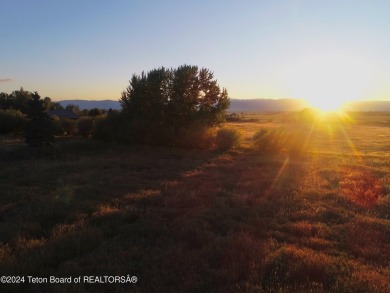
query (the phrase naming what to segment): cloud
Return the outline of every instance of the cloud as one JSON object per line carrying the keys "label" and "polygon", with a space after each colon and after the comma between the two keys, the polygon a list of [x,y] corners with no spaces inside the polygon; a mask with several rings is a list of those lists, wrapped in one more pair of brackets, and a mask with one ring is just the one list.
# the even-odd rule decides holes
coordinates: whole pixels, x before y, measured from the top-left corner
{"label": "cloud", "polygon": [[6,82],[10,82],[14,80],[8,78],[6,79],[0,79],[0,83]]}

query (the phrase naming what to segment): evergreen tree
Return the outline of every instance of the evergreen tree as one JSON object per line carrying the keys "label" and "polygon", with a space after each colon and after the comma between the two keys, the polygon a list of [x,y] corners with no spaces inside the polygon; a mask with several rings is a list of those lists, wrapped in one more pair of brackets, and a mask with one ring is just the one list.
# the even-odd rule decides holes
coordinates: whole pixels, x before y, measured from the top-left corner
{"label": "evergreen tree", "polygon": [[49,117],[45,111],[44,105],[44,101],[42,100],[37,92],[32,94],[32,99],[28,101],[27,115],[30,120],[27,124],[25,132],[25,140],[28,145],[32,147],[46,145],[51,145],[54,141],[54,135],[55,129],[52,122]]}

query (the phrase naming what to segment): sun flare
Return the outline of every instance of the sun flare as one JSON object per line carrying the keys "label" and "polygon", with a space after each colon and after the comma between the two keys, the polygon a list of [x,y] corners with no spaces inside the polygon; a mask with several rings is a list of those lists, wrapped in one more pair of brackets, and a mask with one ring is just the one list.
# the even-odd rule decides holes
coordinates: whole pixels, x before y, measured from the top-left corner
{"label": "sun flare", "polygon": [[322,111],[333,111],[340,110],[345,103],[365,99],[371,94],[375,79],[373,72],[372,64],[359,55],[352,53],[354,51],[328,51],[323,49],[318,51],[311,51],[290,63],[286,65],[285,71],[282,73],[285,79],[286,85],[291,97],[305,99],[309,105]]}
{"label": "sun flare", "polygon": [[335,100],[330,100],[332,99],[324,100],[314,100],[308,101],[309,105],[314,108],[320,111],[325,112],[337,112],[342,110],[342,102]]}

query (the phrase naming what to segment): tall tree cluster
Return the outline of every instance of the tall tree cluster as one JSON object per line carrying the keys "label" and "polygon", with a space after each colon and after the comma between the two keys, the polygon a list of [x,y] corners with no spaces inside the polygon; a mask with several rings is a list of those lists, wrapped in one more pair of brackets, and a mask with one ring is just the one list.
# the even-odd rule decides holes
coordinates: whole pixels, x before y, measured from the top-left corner
{"label": "tall tree cluster", "polygon": [[[224,121],[225,113],[230,104],[228,94],[226,89],[221,89],[217,83],[212,72],[204,67],[200,69],[196,66],[184,65],[174,69],[168,69],[163,67],[146,72],[148,73],[143,72],[139,75],[133,75],[129,85],[123,93],[121,99],[122,113],[125,119],[131,123],[135,138],[140,137],[154,139],[149,136],[163,136],[161,139],[170,140],[174,137],[183,129],[195,123],[201,123],[208,127],[215,126]],[[158,140],[161,138],[155,137],[153,138]]]}

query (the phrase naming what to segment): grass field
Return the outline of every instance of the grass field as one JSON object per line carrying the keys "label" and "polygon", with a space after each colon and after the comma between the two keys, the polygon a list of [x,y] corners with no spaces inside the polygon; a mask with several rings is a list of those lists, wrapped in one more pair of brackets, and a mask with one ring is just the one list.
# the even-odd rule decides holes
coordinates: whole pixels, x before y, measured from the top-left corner
{"label": "grass field", "polygon": [[[390,113],[353,113],[348,121],[320,121],[314,125],[297,123],[294,114],[246,114],[258,121],[229,123],[228,127],[239,129],[245,134],[242,147],[227,152],[119,145],[74,138],[60,138],[54,148],[31,150],[15,138],[1,137],[0,155],[0,276],[25,276],[25,282],[20,284],[0,284],[1,292],[12,291],[40,292],[47,290],[62,292],[206,292],[390,292]],[[265,154],[251,149],[251,137],[260,127],[281,127],[305,132],[305,152],[298,154]],[[128,276],[137,276],[136,284],[104,284],[83,282],[76,284],[30,284],[26,277]]]}

